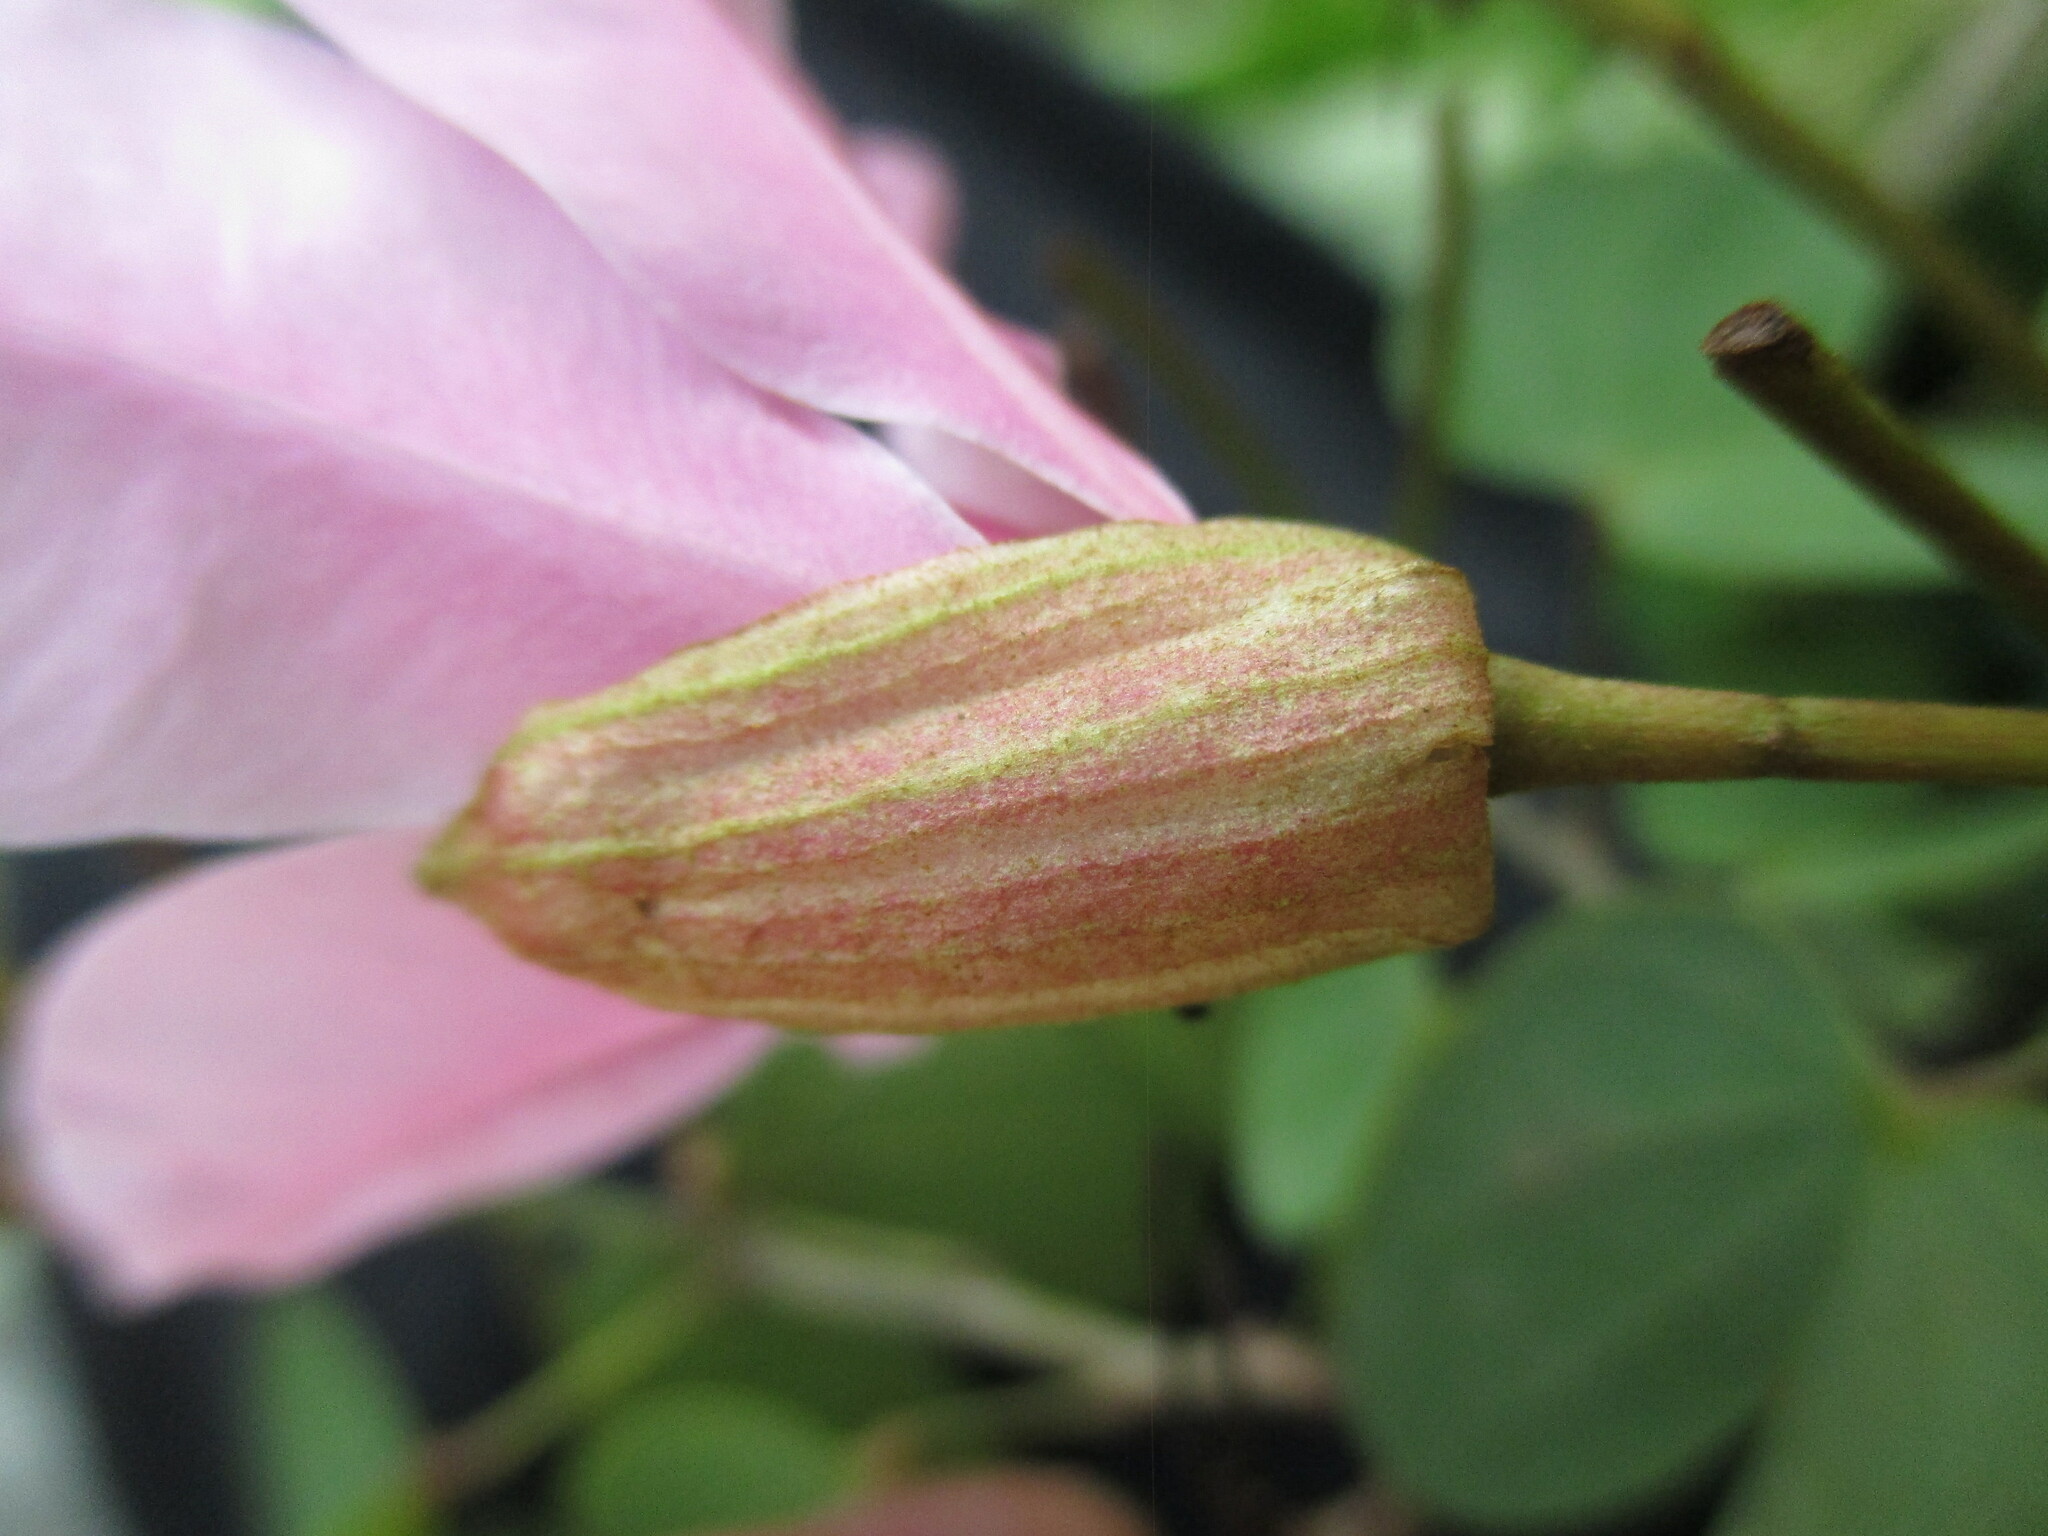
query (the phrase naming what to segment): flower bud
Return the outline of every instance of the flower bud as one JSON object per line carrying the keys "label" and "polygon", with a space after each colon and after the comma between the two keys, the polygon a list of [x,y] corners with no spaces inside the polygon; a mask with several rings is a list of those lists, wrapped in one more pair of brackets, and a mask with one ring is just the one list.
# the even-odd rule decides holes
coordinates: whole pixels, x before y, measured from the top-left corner
{"label": "flower bud", "polygon": [[1395,953],[1462,941],[1485,927],[1492,906],[1486,787],[1492,699],[1472,599],[1460,574],[1386,543],[1334,529],[1222,519],[1189,527],[1128,523],[964,552],[829,590],[729,637],[689,648],[622,686],[533,713],[422,868],[426,884],[483,917],[519,954],[661,1007],[822,1030],[930,1031],[1071,1019],[1217,997]]}

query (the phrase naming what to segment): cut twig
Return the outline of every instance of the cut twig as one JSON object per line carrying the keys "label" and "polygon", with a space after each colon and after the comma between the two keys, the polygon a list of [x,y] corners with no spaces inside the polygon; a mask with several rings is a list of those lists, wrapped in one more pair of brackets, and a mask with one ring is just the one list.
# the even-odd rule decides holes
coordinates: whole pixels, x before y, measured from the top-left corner
{"label": "cut twig", "polygon": [[1434,210],[1430,268],[1423,300],[1421,362],[1392,526],[1393,541],[1425,553],[1440,537],[1449,489],[1446,439],[1458,365],[1463,348],[1469,284],[1473,207],[1468,115],[1462,91],[1452,85],[1439,104],[1432,140]]}
{"label": "cut twig", "polygon": [[1974,257],[1928,217],[1884,192],[1854,161],[1821,140],[1770,97],[1708,28],[1669,0],[1551,0],[1554,6],[1595,38],[1627,48],[1656,66],[1667,80],[1752,155],[1807,194],[1874,249],[1922,292],[1956,335],[2048,413],[2048,362],[2036,343],[2030,317]]}
{"label": "cut twig", "polygon": [[2048,646],[2048,557],[1944,465],[1924,439],[1874,396],[1841,359],[1825,348],[1805,325],[1777,304],[1759,303],[1743,307],[1717,325],[1702,344],[1717,373],[1938,549],[1955,568],[2006,607]]}

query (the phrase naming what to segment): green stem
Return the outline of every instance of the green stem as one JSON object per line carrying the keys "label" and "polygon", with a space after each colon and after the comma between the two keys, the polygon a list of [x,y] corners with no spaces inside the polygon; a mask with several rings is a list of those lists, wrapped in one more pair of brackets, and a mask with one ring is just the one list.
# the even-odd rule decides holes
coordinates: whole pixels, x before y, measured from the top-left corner
{"label": "green stem", "polygon": [[972,1347],[1041,1368],[1087,1368],[1098,1372],[1114,1394],[1144,1390],[1158,1375],[1161,1339],[1141,1323],[1033,1288],[989,1269],[955,1247],[934,1239],[813,1218],[802,1222],[757,1220],[735,1231],[726,1259],[734,1283],[807,1315]]}
{"label": "green stem", "polygon": [[497,1484],[630,1389],[653,1376],[702,1323],[711,1305],[705,1289],[680,1276],[671,1276],[569,1346],[522,1383],[474,1417],[429,1442],[420,1478],[432,1505],[452,1504]]}
{"label": "green stem", "polygon": [[1306,1343],[1272,1328],[1241,1329],[1228,1334],[1168,1337],[1136,1320],[1043,1291],[987,1267],[939,1239],[848,1221],[721,1217],[712,1274],[701,1281],[673,1275],[591,1331],[477,1416],[431,1440],[414,1475],[352,1536],[419,1536],[432,1513],[493,1487],[657,1372],[699,1328],[718,1297],[749,1297],[800,1315],[959,1345],[1051,1373],[1040,1389],[994,1400],[1051,1420],[1089,1413],[1117,1422],[1171,1405],[1216,1408],[1227,1400],[1293,1411],[1322,1411],[1332,1398],[1328,1366]]}
{"label": "green stem", "polygon": [[736,1227],[727,1257],[733,1283],[747,1292],[807,1316],[938,1340],[1058,1374],[1062,1392],[1079,1395],[1109,1411],[1153,1412],[1163,1405],[1215,1407],[1228,1400],[1272,1408],[1312,1411],[1328,1404],[1332,1389],[1325,1361],[1293,1336],[1271,1329],[1241,1329],[1228,1334],[1171,1337],[1132,1318],[1050,1293],[990,1268],[952,1245],[924,1236],[840,1219],[753,1219]]}
{"label": "green stem", "polygon": [[2048,712],[1933,704],[1775,697],[1583,677],[1496,655],[1488,663],[1495,694],[1495,738],[1490,789],[1495,795],[1575,784],[1778,778],[1931,782],[2048,787]]}
{"label": "green stem", "polygon": [[1128,1428],[1159,1406],[1109,1403],[1076,1386],[1066,1375],[1054,1373],[1000,1386],[943,1394],[893,1411],[871,1426],[863,1438],[898,1466],[928,1469],[962,1461],[985,1461],[1039,1442],[1068,1443]]}
{"label": "green stem", "polygon": [[1049,261],[1054,286],[1141,362],[1184,417],[1197,438],[1235,482],[1253,514],[1287,520],[1312,520],[1310,500],[1297,479],[1192,341],[1106,254],[1076,239],[1056,246]]}
{"label": "green stem", "polygon": [[1923,1085],[1945,1097],[1951,1095],[1975,1097],[2032,1098],[2048,1092],[2048,1028],[2003,1054],[1957,1066],[1939,1074]]}
{"label": "green stem", "polygon": [[1962,574],[1998,600],[2048,647],[2048,557],[1951,471],[1920,436],[1871,393],[1841,359],[1824,347],[1807,327],[1776,303],[1746,305],[1716,326],[1702,345],[1716,372],[1935,547]]}
{"label": "green stem", "polygon": [[1653,63],[1671,83],[1752,155],[1802,190],[1887,259],[1943,316],[1951,330],[2048,412],[2048,362],[2036,344],[2030,317],[1976,261],[1932,220],[1883,192],[1852,160],[1818,138],[1766,94],[1711,32],[1670,0],[1551,0],[1552,4],[1592,36],[1629,49]]}
{"label": "green stem", "polygon": [[2033,0],[1992,0],[1959,26],[1903,94],[1886,109],[1883,121],[1870,136],[1873,177],[1883,189],[1910,207],[1937,207],[1949,202],[1983,171],[2030,109],[2048,65],[2048,11]]}
{"label": "green stem", "polygon": [[1393,541],[1426,554],[1438,540],[1445,515],[1449,483],[1446,437],[1458,364],[1463,345],[1469,278],[1473,207],[1468,115],[1462,91],[1452,85],[1440,101],[1432,135],[1434,198],[1431,262],[1423,303],[1422,358],[1407,446],[1396,496]]}

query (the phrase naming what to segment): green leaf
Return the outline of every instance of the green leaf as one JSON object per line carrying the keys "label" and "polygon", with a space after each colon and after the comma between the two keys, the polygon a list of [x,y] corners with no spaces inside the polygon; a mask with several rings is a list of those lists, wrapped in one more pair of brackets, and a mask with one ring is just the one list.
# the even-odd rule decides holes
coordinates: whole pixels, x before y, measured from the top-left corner
{"label": "green leaf", "polygon": [[1282,1244],[1298,1243],[1320,1234],[1354,1202],[1397,1109],[1437,1034],[1440,1004],[1433,960],[1420,956],[1403,956],[1251,995],[1232,1005],[1241,1022],[1233,1165],[1246,1212],[1257,1231]]}
{"label": "green leaf", "polygon": [[1784,914],[1787,930],[1815,961],[1871,1038],[1903,1058],[1930,1051],[1954,1050],[1981,1024],[1973,1015],[1980,1003],[1984,968],[1981,956],[1918,925],[1884,912],[1845,907]]}
{"label": "green leaf", "polygon": [[932,1232],[964,1241],[1004,1268],[1052,1288],[1134,1308],[1145,1304],[1155,1256],[1173,1251],[1180,1204],[1155,1201],[1154,1133],[1171,1119],[1156,1095],[1157,1081],[1135,1068],[1123,1020],[1107,1024],[975,1033],[941,1040],[921,1057],[880,1071],[849,1068],[811,1046],[792,1047],[773,1060],[719,1111],[715,1122],[729,1136],[737,1197],[781,1202]]}
{"label": "green leaf", "polygon": [[281,1294],[260,1302],[254,1316],[251,1360],[255,1458],[259,1501],[269,1536],[338,1536],[366,1531],[425,1529],[405,1494],[421,1431],[416,1412],[382,1344],[338,1291],[324,1287]]}
{"label": "green leaf", "polygon": [[[1400,0],[1260,0],[1238,6],[1246,16],[1233,46],[1201,73],[1193,73],[1153,93],[1185,109],[1203,106],[1227,107],[1236,100],[1296,89],[1374,58],[1411,50],[1427,31],[1430,13]],[[1174,12],[1185,10],[1186,0],[1164,6],[1163,22],[1170,29]]]}
{"label": "green leaf", "polygon": [[1644,460],[1608,487],[1600,502],[1603,524],[1622,557],[1693,577],[1750,584],[1921,588],[1942,585],[1948,577],[1940,559],[1926,544],[1807,450],[1759,415],[1747,424],[1731,422],[1718,438]]}
{"label": "green leaf", "polygon": [[2048,544],[2048,438],[2035,428],[2014,424],[1980,424],[1936,433],[1937,447],[1965,480],[2037,542]]}
{"label": "green leaf", "polygon": [[1122,1061],[1127,1093],[1138,1096],[1153,1138],[1175,1143],[1181,1151],[1201,1156],[1219,1153],[1227,1137],[1231,1077],[1236,1053],[1237,1015],[1229,1003],[1178,1010],[1165,1010],[1115,1017],[1098,1024],[1111,1061]]}
{"label": "green leaf", "polygon": [[[1960,584],[1960,579],[1929,544],[1761,415],[1741,424],[1732,422],[1715,438],[1642,459],[1605,486],[1599,505],[1618,552],[1627,559],[1692,577],[1757,585],[1925,590]],[[1939,437],[1937,447],[1960,475],[2008,515],[2021,530],[2048,542],[2048,444],[2035,432],[1981,429]]]}
{"label": "green leaf", "polygon": [[1797,1370],[1768,1421],[1757,1456],[1719,1532],[1726,1536],[2033,1536],[2048,1529],[2048,1159],[2048,1118],[2035,1111],[1981,1111],[1939,1133],[1933,1144],[1884,1159],[1843,1272],[1818,1318]]}
{"label": "green leaf", "polygon": [[1624,802],[1630,824],[1649,848],[1676,865],[1734,870],[1739,893],[1763,904],[1798,908],[1927,907],[1972,898],[1987,889],[2023,880],[2048,858],[2048,804],[2034,792],[1959,793],[1921,786],[1827,785],[1757,781],[1733,784],[1640,786],[1629,790]]}
{"label": "green leaf", "polygon": [[1760,172],[1721,152],[1706,150],[1617,165],[1586,154],[1481,197],[1475,236],[1467,353],[1459,380],[1455,440],[1460,456],[1479,467],[1521,478],[1537,478],[1608,504],[1627,494],[1637,472],[1683,445],[1715,445],[1756,427],[1753,409],[1716,380],[1698,352],[1701,338],[1727,312],[1766,293],[1787,302],[1839,348],[1856,351],[1875,318],[1883,286],[1871,261],[1796,197]]}
{"label": "green leaf", "polygon": [[1948,594],[1846,593],[1734,587],[1624,563],[1611,569],[1602,596],[1629,652],[1629,673],[1678,684],[1789,694],[1939,699],[1978,679],[1983,663],[1983,633],[1967,601]]}
{"label": "green leaf", "polygon": [[940,1351],[916,1341],[841,1327],[742,1304],[729,1307],[681,1348],[666,1375],[673,1380],[689,1379],[756,1389],[790,1401],[843,1429],[858,1429],[881,1414],[944,1391],[954,1384]]}
{"label": "green leaf", "polygon": [[1790,865],[1852,849],[1903,821],[1923,817],[1943,803],[1941,794],[1924,786],[1881,784],[1823,784],[1782,780],[1757,780],[1726,783],[1633,785],[1625,791],[1624,808],[1628,828],[1657,856],[1679,867],[1726,868],[1768,862]]}
{"label": "green leaf", "polygon": [[647,1391],[618,1408],[575,1445],[562,1472],[561,1501],[573,1536],[677,1536],[798,1519],[829,1504],[846,1488],[846,1449],[828,1427],[794,1406],[769,1395],[728,1386],[678,1385]]}
{"label": "green leaf", "polygon": [[1692,1473],[1751,1415],[1833,1259],[1862,1161],[1865,1081],[1834,1001],[1795,956],[1757,927],[1715,907],[1648,905],[1567,912],[1514,941],[1479,979],[1469,1031],[1451,1047],[1404,1120],[1337,1277],[1337,1353],[1369,1446],[1394,1481],[1452,1516],[1505,1525],[1563,1523],[1613,1512]]}

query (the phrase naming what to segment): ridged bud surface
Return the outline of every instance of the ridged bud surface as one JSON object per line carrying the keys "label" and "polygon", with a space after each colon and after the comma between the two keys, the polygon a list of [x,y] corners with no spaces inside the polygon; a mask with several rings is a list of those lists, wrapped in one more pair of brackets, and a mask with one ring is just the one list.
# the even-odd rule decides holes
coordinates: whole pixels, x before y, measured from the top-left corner
{"label": "ridged bud surface", "polygon": [[1485,653],[1463,577],[1394,546],[1334,529],[1222,519],[1186,528],[1130,523],[958,554],[826,592],[725,639],[689,648],[626,684],[531,716],[422,870],[429,887],[468,906],[523,955],[662,1007],[818,1029],[929,1031],[1069,1019],[1227,995],[1371,958],[1471,938],[1491,915],[1486,783],[1492,712]]}

